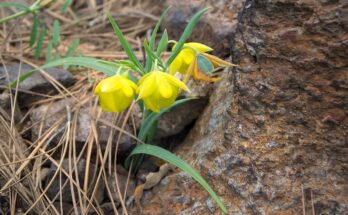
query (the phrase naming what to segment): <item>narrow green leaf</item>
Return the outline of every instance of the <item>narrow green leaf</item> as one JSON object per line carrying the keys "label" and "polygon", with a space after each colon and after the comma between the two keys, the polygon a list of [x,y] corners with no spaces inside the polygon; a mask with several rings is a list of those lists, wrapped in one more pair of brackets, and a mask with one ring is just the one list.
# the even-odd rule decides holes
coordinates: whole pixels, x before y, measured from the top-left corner
{"label": "narrow green leaf", "polygon": [[56,47],[59,45],[60,35],[60,25],[58,20],[54,20],[53,27],[53,32],[52,34],[53,46]]}
{"label": "narrow green leaf", "polygon": [[111,76],[116,74],[116,70],[115,67],[98,62],[99,60],[95,58],[83,57],[70,57],[68,58],[64,58],[56,60],[42,66],[43,69],[62,65],[73,66],[80,66],[96,70],[102,72],[107,75]]}
{"label": "narrow green leaf", "polygon": [[71,0],[65,0],[64,4],[62,6],[60,11],[62,15],[63,14],[66,13],[68,9],[71,5],[73,1]]}
{"label": "narrow green leaf", "polygon": [[[157,60],[158,65],[162,67],[163,69],[164,67],[164,66],[160,58],[152,51],[147,42],[145,38],[144,43],[144,48],[147,55],[147,57],[146,62],[150,62],[148,61],[155,62],[153,61]],[[151,68],[151,67],[145,69],[145,72],[150,72]],[[153,64],[149,64],[147,65],[151,65]]]}
{"label": "narrow green leaf", "polygon": [[68,49],[66,54],[65,57],[71,57],[73,54],[75,50],[78,46],[80,42],[80,39],[79,38],[75,38],[72,42]]}
{"label": "narrow green leaf", "polygon": [[[191,100],[195,98],[184,98],[186,99],[181,99],[174,102],[173,105],[167,108],[163,109],[158,113],[154,112],[151,112],[148,110],[143,113],[145,116],[145,120],[141,123],[141,127],[139,132],[138,135],[138,139],[144,142],[148,143],[152,141],[151,137],[153,130],[157,128],[156,126],[155,128],[158,119],[161,115],[169,110],[174,107],[178,105]],[[142,161],[144,156],[138,156],[134,158],[134,160],[132,170],[136,172],[138,169]],[[130,162],[129,163],[126,162],[125,165],[128,170]],[[142,110],[143,104],[143,103],[138,103]]]}
{"label": "narrow green leaf", "polygon": [[[18,83],[20,83],[31,76],[32,75],[36,72],[35,70],[31,70],[27,72],[28,73],[21,74],[18,80]],[[10,85],[12,89],[13,88],[16,88],[17,84],[17,79],[13,81],[12,81]]]}
{"label": "narrow green leaf", "polygon": [[1,4],[0,7],[16,7],[21,9],[23,9],[18,12],[14,14],[0,18],[0,24],[4,23],[10,20],[15,19],[19,17],[23,16],[29,13],[34,13],[41,7],[38,5],[39,1],[36,1],[34,4],[28,7],[24,5],[15,3],[0,3]]}
{"label": "narrow green leaf", "polygon": [[227,213],[227,210],[219,197],[210,186],[203,178],[194,168],[171,152],[160,147],[154,145],[146,144],[138,144],[133,150],[130,155],[127,159],[134,155],[143,154],[151,155],[159,158],[179,168],[185,172],[190,176],[196,180],[209,194],[214,201],[215,201],[222,211],[223,213]]}
{"label": "narrow green leaf", "polygon": [[154,54],[148,44],[145,38],[143,45],[144,48],[146,53],[145,73],[146,73],[150,72],[152,67],[152,63],[155,61],[156,57],[155,58]]}
{"label": "narrow green leaf", "polygon": [[212,74],[213,70],[214,72],[214,67],[210,60],[208,60],[205,56],[198,54],[197,57],[197,59],[199,70],[207,74]]}
{"label": "narrow green leaf", "polygon": [[108,14],[108,17],[111,24],[113,28],[115,34],[119,40],[124,50],[129,58],[139,69],[140,72],[141,70],[141,73],[144,73],[144,69],[143,67],[137,58],[134,52],[131,48],[117,24],[116,22],[111,15]]}
{"label": "narrow green leaf", "polygon": [[41,29],[37,43],[37,44],[34,56],[36,60],[39,59],[41,52],[43,44],[44,38],[46,34],[46,30],[45,26],[42,26],[42,29]]}
{"label": "narrow green leaf", "polygon": [[[158,30],[164,18],[167,14],[169,10],[170,7],[168,7],[162,14],[157,23],[151,35],[149,43],[149,47],[148,49],[152,51],[155,51],[154,47],[155,45],[156,38]],[[150,56],[151,57],[147,56],[145,64],[145,72],[149,72],[149,70],[151,70],[154,58]]]}
{"label": "narrow green leaf", "polygon": [[128,60],[121,60],[114,62],[106,61],[102,60],[98,60],[98,62],[112,66],[114,66],[116,68],[122,67],[127,70],[139,71],[138,70],[138,68],[134,65],[132,61]]}
{"label": "narrow green leaf", "polygon": [[19,9],[26,10],[30,8],[28,6],[21,3],[5,2],[1,3],[0,2],[0,7],[14,7]]}
{"label": "narrow green leaf", "polygon": [[166,16],[170,8],[169,6],[162,14],[159,19],[152,33],[150,38],[149,45],[150,49],[154,51],[155,42],[158,30],[163,20]]}
{"label": "narrow green leaf", "polygon": [[50,62],[52,58],[52,43],[53,42],[49,41],[47,47],[46,55],[45,62],[46,63]]}
{"label": "narrow green leaf", "polygon": [[156,56],[160,56],[162,52],[166,50],[167,49],[168,41],[168,37],[167,30],[164,30],[164,31],[158,45],[156,53],[158,55]]}
{"label": "narrow green leaf", "polygon": [[184,44],[191,34],[193,30],[193,29],[197,24],[200,18],[203,14],[205,12],[209,9],[208,8],[204,8],[194,15],[186,27],[178,42],[175,47],[166,63],[167,68],[168,67],[179,53],[181,50]]}
{"label": "narrow green leaf", "polygon": [[116,62],[119,63],[121,65],[126,67],[127,69],[127,67],[131,70],[136,71],[141,73],[139,70],[139,69],[132,61],[128,60],[120,60]]}
{"label": "narrow green leaf", "polygon": [[34,19],[31,31],[29,43],[29,46],[32,47],[35,43],[37,35],[38,28],[39,22],[39,17],[36,13],[34,16]]}
{"label": "narrow green leaf", "polygon": [[[83,57],[68,57],[70,58],[57,59],[59,60],[52,61],[40,67],[42,69],[65,65],[70,66],[80,66],[96,70],[102,72],[107,75],[111,76],[116,74],[116,70],[115,67],[105,64],[99,62],[99,60],[95,58]],[[20,76],[20,82],[24,81],[24,80],[37,71],[37,69],[34,69]],[[13,81],[12,83],[11,81],[11,87],[15,87],[17,83],[17,81]]]}

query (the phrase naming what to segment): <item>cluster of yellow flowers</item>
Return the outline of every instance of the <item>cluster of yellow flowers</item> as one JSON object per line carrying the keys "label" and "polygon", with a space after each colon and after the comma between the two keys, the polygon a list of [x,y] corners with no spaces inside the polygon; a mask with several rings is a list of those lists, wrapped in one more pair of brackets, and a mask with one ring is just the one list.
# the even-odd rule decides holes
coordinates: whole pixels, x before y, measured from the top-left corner
{"label": "cluster of yellow flowers", "polygon": [[[206,53],[213,50],[213,49],[203,44],[191,42],[193,43],[185,43],[182,50],[180,52],[169,67],[170,74],[163,71],[155,70],[148,73],[141,77],[137,84],[125,77],[119,74],[102,80],[96,87],[94,93],[99,96],[101,108],[105,111],[112,112],[121,112],[128,108],[134,99],[136,94],[138,95],[138,99],[142,99],[146,107],[147,108],[155,112],[159,112],[162,108],[170,107],[175,101],[181,89],[182,90],[189,91],[189,90],[185,83],[190,76],[197,80],[212,81],[218,80],[217,78],[213,78],[203,73],[200,69],[198,62],[198,56],[201,55],[208,59],[214,67],[224,67],[233,66],[233,65],[214,56]],[[186,75],[184,82],[174,76],[175,72],[179,72]]]}

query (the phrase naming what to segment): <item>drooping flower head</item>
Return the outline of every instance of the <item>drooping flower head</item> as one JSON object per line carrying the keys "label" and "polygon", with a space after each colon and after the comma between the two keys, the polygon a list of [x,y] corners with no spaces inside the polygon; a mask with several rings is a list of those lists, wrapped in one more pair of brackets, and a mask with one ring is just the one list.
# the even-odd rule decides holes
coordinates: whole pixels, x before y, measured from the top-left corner
{"label": "drooping flower head", "polygon": [[172,105],[175,101],[181,88],[186,91],[190,91],[185,84],[174,76],[161,71],[153,71],[143,76],[139,81],[137,86],[139,86],[137,91],[139,95],[139,99],[143,100],[146,107],[151,110],[155,112],[159,112],[161,108],[166,108]]}
{"label": "drooping flower head", "polygon": [[[190,76],[197,80],[201,80],[205,81],[212,82],[219,80],[219,78],[209,76],[214,72],[214,68],[223,67],[228,67],[237,66],[221,59],[213,55],[206,53],[212,51],[213,49],[203,44],[199,43],[192,42],[190,43],[185,43],[182,49],[173,61],[169,67],[171,74],[176,74],[174,73],[179,72],[186,75],[184,82],[186,82]],[[176,47],[174,45],[173,49]]]}
{"label": "drooping flower head", "polygon": [[137,89],[137,85],[128,79],[120,75],[117,75],[103,79],[95,88],[94,94],[99,96],[100,101],[100,105],[103,110],[109,112],[121,112],[129,107],[131,103],[134,98],[135,93]]}
{"label": "drooping flower head", "polygon": [[[212,51],[213,49],[203,44],[194,42],[189,42],[191,43],[185,43],[182,49],[173,61],[169,67],[171,74],[173,74],[177,72],[184,74],[186,73],[188,69],[190,64],[194,61],[197,54],[196,52],[201,53]],[[174,45],[173,50],[175,47]]]}

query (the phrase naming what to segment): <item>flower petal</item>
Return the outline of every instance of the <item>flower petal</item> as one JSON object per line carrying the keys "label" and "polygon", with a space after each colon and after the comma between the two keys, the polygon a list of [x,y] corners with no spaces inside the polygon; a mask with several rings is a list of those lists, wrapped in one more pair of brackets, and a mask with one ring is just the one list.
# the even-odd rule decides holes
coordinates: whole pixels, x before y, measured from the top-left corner
{"label": "flower petal", "polygon": [[134,88],[133,90],[130,86],[126,85],[128,86],[124,86],[122,89],[123,92],[126,97],[133,97],[134,95]]}
{"label": "flower petal", "polygon": [[124,79],[126,85],[130,86],[131,87],[135,90],[139,87],[132,81],[127,79]]}
{"label": "flower petal", "polygon": [[188,42],[190,43],[185,43],[184,46],[185,47],[187,46],[193,48],[202,53],[204,52],[208,52],[213,50],[212,48],[201,43],[193,42]]}
{"label": "flower petal", "polygon": [[114,98],[113,93],[103,93],[101,94],[100,95],[100,105],[103,110],[109,112],[118,112],[118,110],[116,106],[116,102]]}
{"label": "flower petal", "polygon": [[195,56],[195,54],[193,50],[189,48],[184,48],[180,53],[182,57],[183,62],[187,65],[188,65],[194,60]]}
{"label": "flower petal", "polygon": [[217,78],[211,77],[203,73],[199,70],[199,68],[197,60],[196,59],[195,64],[193,70],[193,78],[196,80],[200,80],[210,82],[214,82],[220,80],[220,78]]}
{"label": "flower petal", "polygon": [[147,108],[155,112],[160,112],[160,111],[159,107],[158,107],[152,103],[153,102],[149,99],[144,99],[144,103]]}
{"label": "flower petal", "polygon": [[189,92],[190,91],[186,85],[184,84],[186,83],[184,83],[172,75],[165,73],[163,74],[165,75],[167,80],[172,84],[175,86],[180,88],[184,90]]}
{"label": "flower petal", "polygon": [[122,85],[119,80],[123,77],[117,76],[113,76],[104,79],[99,83],[101,86],[100,91],[101,93],[114,91],[119,89],[123,86]]}
{"label": "flower petal", "polygon": [[208,54],[206,53],[202,53],[202,55],[206,57],[211,61],[215,68],[216,67],[230,67],[237,66],[238,68],[238,65],[233,64],[223,60],[213,55]]}
{"label": "flower petal", "polygon": [[160,95],[164,98],[170,98],[172,96],[173,92],[172,87],[167,81],[167,80],[163,79],[165,80],[161,80],[161,83],[158,83]]}
{"label": "flower petal", "polygon": [[146,79],[143,81],[142,82],[138,89],[139,97],[140,99],[145,98],[151,95],[156,89],[156,84],[155,79],[156,77],[152,74],[151,76],[149,72],[149,76],[145,77]]}
{"label": "flower petal", "polygon": [[94,91],[94,95],[98,95],[101,91],[101,85],[102,84],[98,83]]}
{"label": "flower petal", "polygon": [[182,55],[179,53],[170,65],[169,68],[170,73],[173,74],[174,74],[179,71],[180,68],[182,64]]}

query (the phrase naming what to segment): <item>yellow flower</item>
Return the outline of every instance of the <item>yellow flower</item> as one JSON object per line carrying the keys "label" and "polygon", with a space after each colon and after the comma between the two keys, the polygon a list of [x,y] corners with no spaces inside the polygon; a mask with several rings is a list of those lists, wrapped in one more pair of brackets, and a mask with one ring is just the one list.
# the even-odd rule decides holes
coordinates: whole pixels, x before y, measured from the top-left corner
{"label": "yellow flower", "polygon": [[[194,60],[196,56],[195,50],[200,53],[203,53],[208,52],[213,50],[213,49],[203,44],[194,42],[189,42],[191,43],[185,43],[182,50],[179,53],[173,61],[169,67],[171,74],[178,72],[185,74],[188,70],[189,66]],[[173,50],[175,47],[174,45]]]}
{"label": "yellow flower", "polygon": [[110,77],[106,78],[97,85],[95,89],[94,94],[99,96],[100,101],[100,105],[103,110],[109,112],[121,112],[127,108],[128,108],[134,98],[135,93],[137,89],[137,85],[128,79],[120,75]]}
{"label": "yellow flower", "polygon": [[[192,43],[185,43],[183,48],[177,56],[173,61],[169,67],[171,74],[175,74],[177,71],[186,75],[184,80],[185,84],[191,76],[196,80],[201,80],[211,82],[215,82],[221,78],[212,77],[204,73],[200,67],[197,59],[199,55],[202,56],[209,61],[213,65],[212,69],[219,67],[228,67],[237,66],[221,59],[213,55],[205,53],[214,50],[204,44],[191,42]],[[176,47],[174,45],[173,49]]]}
{"label": "yellow flower", "polygon": [[189,90],[186,85],[178,79],[171,75],[161,71],[152,71],[142,77],[139,81],[138,86],[139,86],[137,91],[139,95],[139,99],[143,100],[146,107],[151,110],[155,112],[159,112],[161,108],[165,108],[172,105],[176,99],[181,88],[186,91],[190,91]]}
{"label": "yellow flower", "polygon": [[198,58],[203,56],[206,60],[210,61],[212,65],[214,68],[221,67],[227,67],[238,66],[234,64],[232,64],[217,57],[216,56],[205,53],[202,53],[201,56],[196,56],[196,57],[192,62],[187,70],[187,73],[184,82],[188,80],[191,75],[195,80],[200,80],[210,82],[214,82],[220,80],[220,78],[218,77],[212,77],[203,72],[198,62]]}

